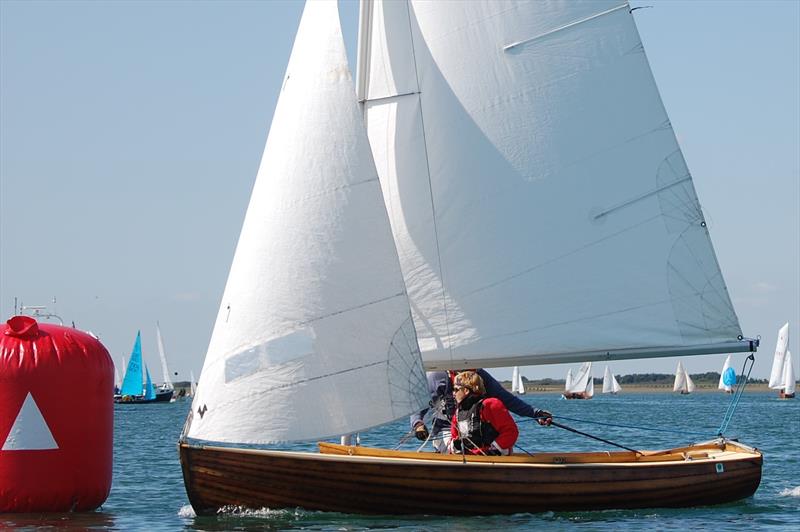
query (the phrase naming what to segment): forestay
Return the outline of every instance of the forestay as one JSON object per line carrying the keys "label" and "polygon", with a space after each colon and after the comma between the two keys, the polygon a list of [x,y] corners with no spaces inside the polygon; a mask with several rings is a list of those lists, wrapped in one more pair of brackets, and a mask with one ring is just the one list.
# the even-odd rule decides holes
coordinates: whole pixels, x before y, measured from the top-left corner
{"label": "forestay", "polygon": [[322,438],[370,428],[422,408],[427,399],[425,379],[399,263],[347,61],[335,2],[309,2],[305,8],[223,297],[192,408],[194,413],[187,435],[191,438],[228,442],[261,443]]}
{"label": "forestay", "polygon": [[751,342],[739,342],[740,327],[720,271],[691,178],[655,84],[628,4],[614,0],[522,3],[496,0],[365,2],[361,12],[358,89],[388,209],[425,365],[429,368],[523,365],[752,350]]}

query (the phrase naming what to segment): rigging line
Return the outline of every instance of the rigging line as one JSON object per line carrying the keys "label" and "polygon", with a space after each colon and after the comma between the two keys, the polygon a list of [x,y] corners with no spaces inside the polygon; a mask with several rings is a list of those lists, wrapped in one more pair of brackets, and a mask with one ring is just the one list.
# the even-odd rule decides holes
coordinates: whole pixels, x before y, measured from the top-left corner
{"label": "rigging line", "polygon": [[[742,373],[743,377],[736,390],[729,404],[718,432],[718,436],[722,437],[724,432],[726,431],[745,388],[754,364],[754,355],[752,352],[744,361]],[[751,362],[750,368],[745,375],[745,372],[748,361]]]}
{"label": "rigging line", "polygon": [[[625,428],[649,431],[698,436],[705,437],[709,436],[709,433],[693,432],[688,432],[684,430],[677,431],[679,430],[662,429],[653,427],[632,425],[594,421],[558,415],[560,416],[553,416],[562,419],[583,423],[587,423],[610,427]],[[523,420],[519,420],[518,423],[537,419],[536,417]]]}
{"label": "rigging line", "polygon": [[616,205],[610,207],[594,216],[595,220],[605,216],[615,211],[647,198],[686,181],[691,181],[691,175],[687,174],[687,175],[669,183],[660,186],[652,190],[626,200]]}
{"label": "rigging line", "polygon": [[406,0],[406,8],[408,19],[412,58],[414,64],[416,88],[418,89],[419,115],[425,158],[426,171],[428,179],[429,190],[429,194],[431,205],[434,239],[436,244],[436,253],[441,283],[441,291],[443,310],[448,343],[448,349],[450,357],[450,361],[453,362],[453,348],[449,323],[447,300],[440,246],[435,202],[432,185],[430,163],[425,126],[422,99],[422,93],[419,78],[418,66],[416,58],[416,53],[414,41],[414,35],[411,14],[411,5],[410,0]]}
{"label": "rigging line", "polygon": [[561,26],[554,29],[527,39],[509,44],[503,47],[504,52],[512,49],[532,42],[553,34],[600,17],[611,13],[621,9],[629,7],[626,1],[626,3],[607,10]]}
{"label": "rigging line", "polygon": [[586,437],[600,441],[638,454],[643,455],[641,451],[636,450],[598,437],[575,429],[559,423],[552,421],[552,425]]}

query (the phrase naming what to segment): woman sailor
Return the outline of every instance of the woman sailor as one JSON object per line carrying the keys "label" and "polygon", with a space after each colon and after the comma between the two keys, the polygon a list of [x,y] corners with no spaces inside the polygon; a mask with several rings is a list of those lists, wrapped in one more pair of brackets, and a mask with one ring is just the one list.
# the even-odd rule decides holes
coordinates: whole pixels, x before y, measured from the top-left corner
{"label": "woman sailor", "polygon": [[457,404],[451,423],[451,437],[450,452],[489,455],[510,455],[519,435],[518,427],[501,400],[491,397],[487,397],[483,381],[477,373],[472,371],[458,373],[454,382],[454,397]]}

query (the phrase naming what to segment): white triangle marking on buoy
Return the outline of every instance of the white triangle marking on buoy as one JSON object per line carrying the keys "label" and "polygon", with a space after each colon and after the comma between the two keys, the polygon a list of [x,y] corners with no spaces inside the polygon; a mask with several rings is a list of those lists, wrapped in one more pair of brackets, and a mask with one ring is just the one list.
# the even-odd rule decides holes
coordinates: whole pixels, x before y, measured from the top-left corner
{"label": "white triangle marking on buoy", "polygon": [[36,450],[59,449],[41,412],[29,391],[7,438],[2,448],[3,451],[18,450]]}

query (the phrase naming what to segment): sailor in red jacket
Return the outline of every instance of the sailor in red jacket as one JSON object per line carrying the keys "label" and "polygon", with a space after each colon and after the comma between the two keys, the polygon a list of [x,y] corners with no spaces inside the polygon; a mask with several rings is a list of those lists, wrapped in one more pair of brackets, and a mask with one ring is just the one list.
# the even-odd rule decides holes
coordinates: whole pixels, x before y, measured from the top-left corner
{"label": "sailor in red jacket", "polygon": [[451,424],[451,453],[461,453],[464,448],[468,454],[502,455],[510,455],[519,435],[518,427],[503,403],[499,399],[486,396],[483,381],[475,371],[466,371],[458,374],[454,382],[454,394],[457,405]]}

